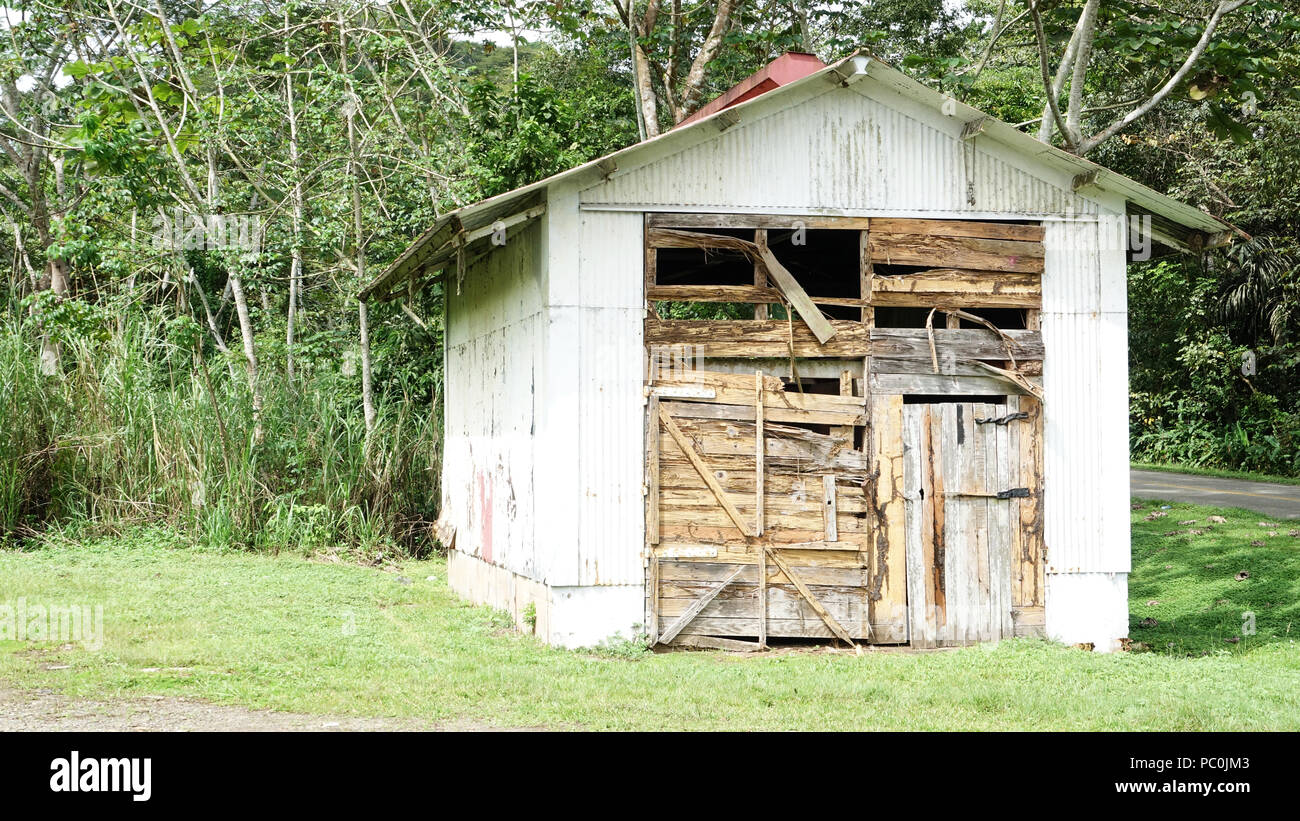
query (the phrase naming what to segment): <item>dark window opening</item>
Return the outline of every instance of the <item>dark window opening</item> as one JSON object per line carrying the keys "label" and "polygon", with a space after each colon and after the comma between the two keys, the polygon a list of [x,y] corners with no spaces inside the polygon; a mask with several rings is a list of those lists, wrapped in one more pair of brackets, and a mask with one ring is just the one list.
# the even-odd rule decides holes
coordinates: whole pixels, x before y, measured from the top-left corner
{"label": "dark window opening", "polygon": [[[967,313],[984,318],[1000,329],[1007,330],[1024,330],[1026,326],[1025,310],[1018,308],[971,308],[964,309]],[[980,323],[962,318],[960,328],[987,328]]]}
{"label": "dark window opening", "polygon": [[[923,307],[911,307],[879,306],[874,309],[875,326],[879,328],[925,328],[931,309]],[[937,328],[946,328],[946,315],[936,314],[932,325]]]}

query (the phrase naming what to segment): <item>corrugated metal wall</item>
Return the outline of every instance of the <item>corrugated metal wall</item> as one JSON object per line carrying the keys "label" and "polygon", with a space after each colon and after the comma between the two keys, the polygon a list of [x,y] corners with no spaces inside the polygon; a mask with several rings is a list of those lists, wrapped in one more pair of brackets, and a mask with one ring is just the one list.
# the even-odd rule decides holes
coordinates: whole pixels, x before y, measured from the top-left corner
{"label": "corrugated metal wall", "polygon": [[[610,205],[681,206],[683,210],[716,208],[785,213],[804,211],[886,212],[912,216],[926,212],[1037,215],[1095,213],[1096,205],[1052,181],[1018,167],[1027,158],[1010,158],[979,140],[961,141],[961,123],[880,87],[843,89],[829,87],[802,102],[746,113],[745,119],[716,138],[627,171],[582,191],[585,206]],[[966,183],[973,179],[973,203]]]}
{"label": "corrugated metal wall", "polygon": [[534,538],[534,463],[533,428],[541,385],[537,377],[545,343],[542,281],[539,248],[541,225],[535,223],[503,248],[466,270],[459,295],[454,280],[448,283],[446,341],[445,449],[443,475],[443,502],[456,528],[456,549],[525,576],[540,577]]}
{"label": "corrugated metal wall", "polygon": [[1091,220],[1047,222],[1045,237],[1046,254],[1041,322],[1046,352],[1044,373],[1045,407],[1045,535],[1049,573],[1127,572],[1131,565],[1128,503],[1127,332],[1124,250],[1114,224],[1104,217],[1101,223]]}
{"label": "corrugated metal wall", "polygon": [[644,448],[642,392],[643,382],[643,251],[643,216],[638,213],[592,212],[582,214],[580,237],[578,364],[580,413],[578,418],[579,502],[579,585],[642,584],[643,577],[644,504],[642,494]]}

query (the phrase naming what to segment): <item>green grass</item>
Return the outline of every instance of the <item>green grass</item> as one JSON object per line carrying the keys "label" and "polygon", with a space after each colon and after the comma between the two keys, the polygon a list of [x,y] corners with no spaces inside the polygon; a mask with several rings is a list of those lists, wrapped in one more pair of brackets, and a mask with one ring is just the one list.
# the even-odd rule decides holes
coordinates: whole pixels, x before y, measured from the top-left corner
{"label": "green grass", "polygon": [[[1271,645],[1293,647],[1300,634],[1300,524],[1273,519],[1256,512],[1232,508],[1214,508],[1171,502],[1146,502],[1141,509],[1133,511],[1133,571],[1130,577],[1130,637],[1163,652],[1178,654],[1216,653],[1227,647],[1235,655],[1257,652]],[[1254,613],[1255,636],[1242,636],[1247,613]],[[1227,520],[1224,524],[1209,522],[1209,517],[1218,515]],[[1142,626],[1143,619],[1156,619],[1156,626]],[[1248,577],[1237,581],[1237,573],[1248,572]]]}
{"label": "green grass", "polygon": [[[447,589],[443,560],[405,561],[384,569],[254,553],[205,550],[180,545],[154,531],[121,539],[74,544],[54,538],[38,549],[0,552],[0,602],[104,604],[104,647],[95,653],[74,645],[0,644],[0,683],[14,688],[53,688],[72,697],[125,698],[162,694],[254,707],[320,713],[474,720],[496,725],[599,729],[1036,729],[1165,730],[1300,729],[1300,655],[1288,629],[1296,610],[1300,539],[1268,538],[1266,548],[1250,549],[1259,515],[1227,510],[1228,524],[1201,538],[1163,537],[1178,519],[1203,518],[1215,511],[1178,504],[1152,522],[1135,510],[1134,620],[1153,614],[1160,625],[1132,631],[1152,652],[1102,655],[1026,639],[945,652],[785,653],[748,657],[712,652],[649,654],[622,646],[606,652],[568,652],[510,632],[503,613],[462,603]],[[1248,606],[1257,612],[1258,633],[1235,644],[1224,643]],[[1252,571],[1248,582],[1231,581],[1241,566]]]}
{"label": "green grass", "polygon": [[1153,463],[1135,461],[1130,464],[1133,469],[1171,473],[1195,475],[1292,485],[1300,485],[1300,477],[1287,476],[1271,474],[1171,464]]}

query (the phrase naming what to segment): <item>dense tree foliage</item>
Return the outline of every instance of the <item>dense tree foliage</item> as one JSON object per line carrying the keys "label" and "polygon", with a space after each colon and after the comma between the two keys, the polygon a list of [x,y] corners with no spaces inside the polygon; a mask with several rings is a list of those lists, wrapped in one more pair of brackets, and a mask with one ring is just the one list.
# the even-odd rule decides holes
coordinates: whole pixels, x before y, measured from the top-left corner
{"label": "dense tree foliage", "polygon": [[667,128],[779,53],[800,48],[830,60],[861,47],[1025,130],[1185,199],[1241,227],[1232,250],[1163,258],[1131,268],[1133,444],[1144,459],[1300,473],[1300,248],[1300,45],[1295,12],[1276,2],[1036,0],[882,0],[866,3],[637,0],[292,0],[13,0],[0,12],[0,244],[10,265],[0,284],[0,534],[21,535],[60,521],[113,530],[158,521],[215,544],[349,548],[364,556],[427,548],[438,496],[441,290],[435,284],[401,307],[361,305],[354,294],[441,213],[596,157]]}

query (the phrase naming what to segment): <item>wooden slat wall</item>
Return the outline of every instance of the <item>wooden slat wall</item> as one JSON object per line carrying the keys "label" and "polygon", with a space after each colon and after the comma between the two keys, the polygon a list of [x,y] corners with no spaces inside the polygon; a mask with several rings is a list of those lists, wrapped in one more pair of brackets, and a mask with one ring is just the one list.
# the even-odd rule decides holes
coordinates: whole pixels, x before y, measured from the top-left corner
{"label": "wooden slat wall", "polygon": [[[652,401],[665,408],[734,511],[728,514],[673,436],[659,434],[653,480],[647,477],[647,569],[657,594],[646,606],[655,630],[664,629],[739,568],[741,572],[684,627],[674,643],[716,642],[718,637],[800,636],[831,638],[831,630],[774,562],[762,562],[762,544],[791,545],[779,554],[833,618],[856,638],[896,643],[943,644],[1000,636],[1042,634],[1045,555],[1041,511],[1042,408],[1038,400],[981,367],[980,362],[1006,368],[1013,357],[1020,373],[1041,387],[1044,352],[1037,321],[1042,298],[1042,226],[968,221],[770,217],[757,215],[649,214],[647,228],[645,343],[648,349],[678,349],[687,357],[765,359],[861,358],[865,378],[841,380],[842,396],[788,392],[777,378],[715,373],[688,371],[652,376]],[[783,300],[756,265],[753,285],[658,285],[656,248],[693,244],[680,230],[747,228],[761,247],[769,230],[791,228],[797,221],[809,228],[839,228],[861,232],[860,298],[810,298],[814,304],[861,307],[861,321],[831,320],[834,336],[822,345],[804,322],[768,319],[766,306]],[[933,330],[873,327],[876,307],[1022,308],[1028,330],[1009,330],[1010,347],[996,334],[940,315]],[[954,405],[903,405],[905,394],[1006,395],[1006,406],[963,405],[983,413],[1029,412],[1030,419],[1005,426],[977,426],[964,418],[971,437],[961,455],[941,447],[943,425],[956,426]],[[736,302],[756,305],[754,321],[660,320],[652,308],[660,301]],[[1018,482],[1030,489],[1030,497],[1007,500],[967,499],[950,504],[915,496],[922,483],[943,485],[999,490]],[[761,417],[764,474],[757,479],[755,446]],[[917,449],[904,447],[904,440],[924,442],[930,458],[916,464]],[[767,619],[761,618],[759,573],[765,571]],[[959,534],[969,534],[965,552],[946,549]],[[741,533],[736,516],[757,534],[761,515],[761,537]],[[885,266],[920,267],[905,274]]]}

